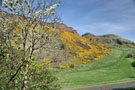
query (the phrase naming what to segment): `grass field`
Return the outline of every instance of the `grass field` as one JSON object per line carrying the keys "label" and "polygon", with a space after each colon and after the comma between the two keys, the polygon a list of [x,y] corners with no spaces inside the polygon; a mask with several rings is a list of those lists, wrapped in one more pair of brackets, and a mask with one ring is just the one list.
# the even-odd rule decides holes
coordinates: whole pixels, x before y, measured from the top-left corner
{"label": "grass field", "polygon": [[125,49],[120,49],[114,50],[110,52],[112,54],[109,56],[107,56],[96,62],[93,62],[89,64],[79,66],[73,69],[70,69],[56,70],[57,74],[58,78],[59,76],[59,81],[60,81],[63,87],[64,88],[68,88],[79,87],[88,86],[104,84],[111,83],[128,81],[135,80],[135,67],[134,69],[131,65],[131,62],[135,61],[135,58],[126,58],[128,52],[132,51],[130,50],[135,50],[135,49],[123,48]]}

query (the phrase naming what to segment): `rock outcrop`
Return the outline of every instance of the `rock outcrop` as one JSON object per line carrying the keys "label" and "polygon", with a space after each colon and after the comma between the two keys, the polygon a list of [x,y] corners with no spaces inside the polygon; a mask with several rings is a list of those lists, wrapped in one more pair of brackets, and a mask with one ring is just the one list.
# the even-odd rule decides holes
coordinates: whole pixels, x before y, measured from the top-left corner
{"label": "rock outcrop", "polygon": [[135,43],[129,40],[123,38],[119,36],[113,34],[109,34],[98,36],[96,36],[90,33],[85,33],[87,34],[83,34],[82,36],[89,39],[89,40],[93,40],[93,39],[99,42],[101,42],[108,45],[113,47],[114,46],[126,45],[127,46],[135,46]]}

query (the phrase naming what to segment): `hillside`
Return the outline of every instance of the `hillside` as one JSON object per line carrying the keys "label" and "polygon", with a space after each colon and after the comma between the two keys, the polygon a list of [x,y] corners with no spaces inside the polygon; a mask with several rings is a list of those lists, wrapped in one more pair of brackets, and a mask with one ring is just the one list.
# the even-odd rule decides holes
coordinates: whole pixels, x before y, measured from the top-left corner
{"label": "hillside", "polygon": [[49,43],[48,46],[44,47],[40,53],[41,53],[40,56],[41,60],[45,60],[45,64],[47,60],[48,61],[52,61],[50,62],[55,66],[53,67],[66,68],[72,68],[76,66],[77,65],[82,64],[86,64],[91,62],[100,60],[103,57],[107,55],[110,55],[105,51],[108,51],[112,49],[108,48],[103,44],[99,42],[95,41],[90,41],[87,39],[82,37],[77,34],[63,30],[51,30],[51,29],[47,31],[49,35],[50,34],[55,34],[55,35],[52,40],[54,42]]}
{"label": "hillside", "polygon": [[123,38],[119,36],[113,34],[109,34],[98,36],[96,36],[90,33],[85,33],[87,34],[81,35],[84,37],[91,40],[92,39],[97,40],[95,41],[101,42],[109,46],[114,48],[115,47],[125,46],[126,47],[134,47],[135,45],[135,43],[129,40]]}
{"label": "hillside", "polygon": [[[47,26],[40,26],[37,31],[36,29],[34,32],[35,34],[41,31],[45,33],[46,37],[42,39],[45,40],[49,37],[49,42],[47,42],[43,48],[35,52],[34,51],[34,56],[39,59],[39,61],[43,62],[43,65],[55,67],[64,68],[72,68],[80,64],[86,64],[91,62],[100,60],[103,57],[107,55],[109,55],[106,51],[112,50],[103,44],[97,41],[93,40],[89,41],[90,40],[83,37],[82,37],[72,28],[65,25],[66,24],[55,23],[56,27],[57,28],[53,29],[53,24],[48,23]],[[21,36],[21,31],[22,31],[19,25],[19,24],[22,19],[22,17],[21,16],[11,15],[5,12],[1,13],[0,12],[0,16],[9,20],[7,24],[16,23],[16,25],[11,27],[13,28],[13,32],[14,33],[18,36]],[[17,41],[14,41],[15,38],[16,40],[16,35],[11,41],[13,45],[13,47],[15,47]],[[26,26],[30,23],[24,22],[24,26],[26,23]],[[16,18],[20,18],[19,21],[16,21]],[[30,26],[28,27],[33,27],[31,26]],[[18,41],[19,43],[19,38]]]}
{"label": "hillside", "polygon": [[[106,87],[104,89],[104,85],[105,86],[111,86],[112,83],[117,85],[121,82],[122,83],[131,82],[135,80],[135,68],[131,66],[131,63],[135,61],[135,58],[126,58],[127,54],[130,52],[135,50],[134,48],[124,48],[122,49],[116,49],[112,51],[111,50],[111,55],[107,56],[96,62],[90,63],[86,65],[79,66],[79,67],[74,69],[74,70],[69,69],[61,70],[63,72],[59,72],[58,75],[60,79],[60,82],[63,83],[64,88],[79,88],[81,89],[76,89],[74,90],[79,90],[83,89],[81,87],[87,88],[82,90],[91,90],[91,89],[87,87],[91,86],[89,87],[96,87],[101,86],[103,87],[97,90],[106,90]],[[127,89],[115,89],[118,90],[129,90]],[[133,88],[132,90],[134,90]]]}
{"label": "hillside", "polygon": [[[55,28],[58,30],[63,30],[77,34],[78,34],[76,30],[75,30],[71,27],[69,27],[66,25],[62,23],[57,23],[59,22],[55,23],[45,23],[46,27]],[[4,12],[0,10],[0,17],[2,17],[6,18],[10,20],[14,20],[18,19],[20,21],[24,21],[24,18],[21,16],[10,14],[9,14],[6,12]],[[31,19],[30,17],[29,19]]]}

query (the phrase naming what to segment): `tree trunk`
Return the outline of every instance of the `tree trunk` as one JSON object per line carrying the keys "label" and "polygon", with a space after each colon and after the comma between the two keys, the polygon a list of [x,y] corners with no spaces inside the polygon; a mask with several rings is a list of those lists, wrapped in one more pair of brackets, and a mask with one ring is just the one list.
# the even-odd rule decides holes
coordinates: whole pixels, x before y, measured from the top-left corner
{"label": "tree trunk", "polygon": [[24,79],[23,83],[24,85],[23,86],[23,90],[27,90],[27,89],[28,85],[27,87],[28,81],[28,75],[27,77],[29,68],[29,63],[27,61],[26,63],[24,75]]}

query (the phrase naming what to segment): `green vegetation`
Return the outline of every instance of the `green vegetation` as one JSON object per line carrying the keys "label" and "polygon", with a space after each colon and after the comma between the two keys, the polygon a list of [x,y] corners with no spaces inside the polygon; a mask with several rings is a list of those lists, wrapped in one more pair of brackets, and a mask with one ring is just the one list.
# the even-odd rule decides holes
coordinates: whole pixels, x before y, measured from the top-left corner
{"label": "green vegetation", "polygon": [[[1,57],[0,56],[1,60],[0,66],[2,67],[0,70],[0,87],[6,89],[20,89],[24,90],[35,89],[43,89],[45,88],[50,90],[54,89],[58,90],[60,84],[54,81],[57,81],[56,77],[51,74],[47,74],[51,72],[49,70],[46,74],[46,67],[57,67],[62,69],[65,68],[74,68],[78,65],[82,64],[86,65],[85,64],[97,61],[103,57],[109,55],[108,51],[112,50],[104,45],[104,44],[94,41],[90,41],[85,38],[84,38],[77,34],[72,33],[67,31],[63,31],[55,30],[52,28],[45,27],[43,22],[37,21],[35,21],[39,18],[34,18],[30,20],[30,19],[24,16],[25,17],[20,17],[24,19],[24,23],[20,23],[20,19],[12,20],[2,17],[0,19],[0,28],[1,32],[0,33],[2,37],[0,40],[1,42],[1,48],[0,46],[1,51],[0,54],[5,56]],[[31,66],[33,62],[34,62],[34,66]],[[31,15],[29,12],[28,15],[30,14]],[[56,5],[58,4],[53,4]]]}
{"label": "green vegetation", "polygon": [[[47,21],[45,22],[46,24],[48,20],[51,22],[50,18],[48,16],[54,17],[52,16],[55,15],[55,10],[60,4],[60,2],[53,2],[50,0],[31,0],[33,1],[27,0],[3,0],[2,3],[2,8],[0,8],[0,10],[2,9],[1,13],[3,16],[0,15],[0,66],[0,89],[5,90],[59,90],[60,88],[60,84],[56,81],[58,80],[52,72],[41,64],[38,60],[41,58],[35,57],[35,52],[37,52],[41,50],[46,44],[50,42],[50,38],[48,34],[45,31],[45,27],[43,23],[40,21]],[[4,14],[4,10],[13,15],[16,16],[16,19],[9,19],[2,14]]]}
{"label": "green vegetation", "polygon": [[127,48],[123,49],[120,49],[114,50],[110,52],[112,54],[109,56],[107,56],[96,62],[91,63],[84,65],[82,65],[73,69],[69,69],[55,70],[60,73],[57,74],[60,79],[60,82],[64,84],[64,88],[78,87],[85,86],[93,85],[104,84],[115,82],[121,82],[126,81],[135,80],[134,75],[135,77],[135,69],[131,64],[135,59],[133,58],[126,58],[127,55],[129,51],[135,50],[135,49]]}
{"label": "green vegetation", "polygon": [[[116,50],[114,50],[101,43],[97,41],[93,38],[89,39],[82,37],[76,33],[69,32],[63,30],[61,31],[56,28],[49,27],[44,24],[51,24],[50,18],[48,16],[52,17],[56,19],[53,15],[55,15],[55,10],[60,4],[60,2],[54,2],[56,3],[51,2],[52,0],[40,0],[37,4],[37,0],[33,0],[30,2],[27,0],[15,0],[3,0],[4,3],[2,5],[4,10],[9,10],[10,14],[12,14],[18,19],[10,19],[6,17],[2,16],[0,18],[0,68],[0,89],[7,90],[58,90],[61,88],[59,84],[57,79],[48,67],[53,67],[52,71],[56,71],[59,78],[59,82],[64,84],[64,88],[85,86],[92,85],[104,84],[112,82],[126,81],[135,80],[135,55],[133,51],[135,46],[129,46],[132,48],[125,48],[121,47]],[[116,38],[113,39],[114,36],[109,38],[120,45],[126,44],[127,40],[122,41]],[[46,1],[46,5],[41,3]],[[129,44],[134,44],[129,41],[128,45]],[[34,8],[38,8],[35,11]],[[47,22],[41,22],[45,20]],[[2,11],[3,16],[4,11]],[[40,5],[44,5],[40,7]],[[114,46],[112,42],[113,47]]]}

